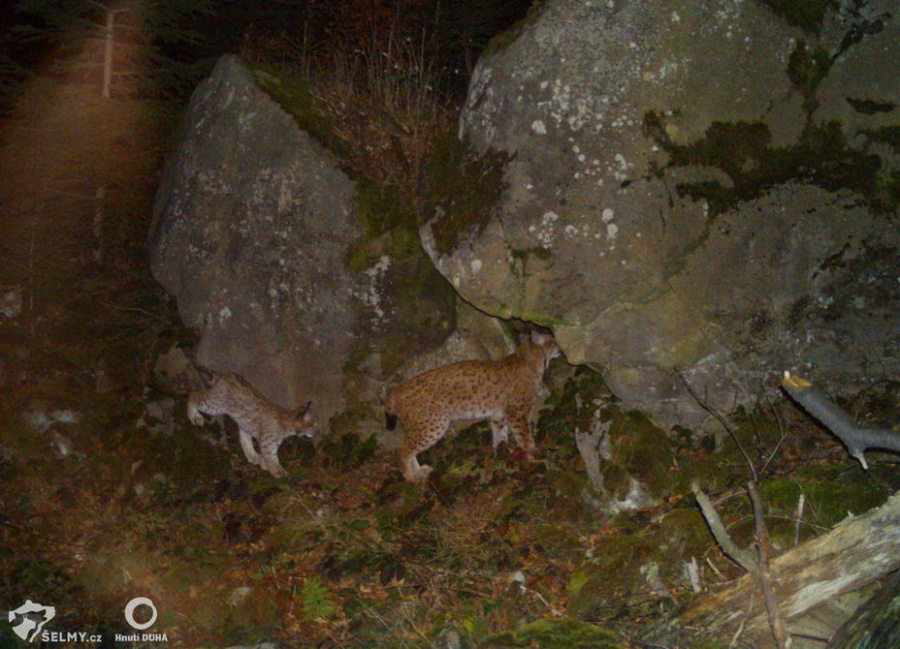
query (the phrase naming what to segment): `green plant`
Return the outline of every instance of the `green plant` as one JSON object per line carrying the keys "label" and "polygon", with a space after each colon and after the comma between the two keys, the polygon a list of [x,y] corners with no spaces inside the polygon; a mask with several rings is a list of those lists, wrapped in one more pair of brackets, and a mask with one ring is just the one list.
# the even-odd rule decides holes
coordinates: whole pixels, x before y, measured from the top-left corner
{"label": "green plant", "polygon": [[303,608],[303,618],[308,621],[311,622],[321,618],[329,618],[336,612],[337,606],[329,589],[322,583],[318,577],[308,577],[304,586],[301,592],[301,601]]}

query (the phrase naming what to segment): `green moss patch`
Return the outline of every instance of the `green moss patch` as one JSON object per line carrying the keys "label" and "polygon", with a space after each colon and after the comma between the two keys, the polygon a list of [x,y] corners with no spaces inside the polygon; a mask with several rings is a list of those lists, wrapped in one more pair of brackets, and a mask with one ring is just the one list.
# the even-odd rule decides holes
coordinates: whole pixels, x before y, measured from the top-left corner
{"label": "green moss patch", "polygon": [[621,642],[616,634],[576,619],[539,619],[516,629],[490,636],[477,646],[481,649],[502,649],[518,647],[545,649],[621,649],[628,645]]}
{"label": "green moss patch", "polygon": [[428,178],[430,197],[429,213],[437,215],[432,225],[432,231],[437,251],[442,256],[452,251],[463,236],[479,236],[490,221],[503,192],[508,186],[504,179],[505,168],[512,158],[508,154],[490,149],[482,155],[476,154],[467,141],[459,141],[454,131],[447,131],[438,138],[428,165]]}
{"label": "green moss patch", "polygon": [[[882,192],[882,162],[878,156],[860,152],[848,147],[839,123],[833,122],[808,127],[799,143],[791,147],[770,147],[771,136],[767,124],[740,122],[734,124],[715,122],[708,130],[704,139],[689,145],[677,145],[662,134],[656,140],[670,155],[670,166],[709,166],[721,168],[731,180],[727,185],[716,181],[678,184],[678,195],[709,202],[711,220],[741,202],[758,198],[773,187],[793,181],[809,183],[831,191],[848,189],[866,196],[875,212],[885,212],[896,208],[896,198]],[[644,120],[650,132],[661,133],[659,118],[651,114]]]}
{"label": "green moss patch", "polygon": [[831,528],[849,515],[861,514],[883,504],[891,493],[889,485],[873,483],[873,477],[860,470],[846,470],[836,467],[810,466],[801,468],[789,479],[771,479],[762,485],[761,494],[768,506],[770,514],[791,517],[795,516],[801,494],[805,500],[804,520],[814,529],[807,530],[807,536],[816,536],[815,529]]}
{"label": "green moss patch", "polygon": [[354,202],[357,220],[363,226],[363,236],[348,250],[347,265],[353,272],[360,272],[376,263],[384,255],[394,258],[405,259],[415,255],[424,256],[419,240],[417,219],[415,211],[405,195],[396,185],[379,186],[366,178],[357,178]]}
{"label": "green moss patch", "polygon": [[787,75],[793,86],[803,96],[803,107],[809,118],[818,106],[816,94],[821,83],[827,76],[830,70],[833,60],[829,53],[820,45],[810,46],[801,38],[797,43],[788,60]]}
{"label": "green moss patch", "polygon": [[[663,118],[655,112],[648,112],[644,118],[644,132],[671,156],[668,165],[676,167],[705,166],[721,169],[728,177],[728,182],[710,181],[678,184],[678,195],[708,201],[710,220],[741,202],[758,198],[774,187],[795,181],[815,185],[831,192],[846,189],[862,195],[876,214],[893,213],[900,204],[900,188],[896,172],[886,168],[883,159],[860,148],[850,146],[843,132],[842,124],[836,121],[815,123],[812,116],[819,106],[818,93],[821,84],[830,72],[834,59],[822,46],[809,44],[800,38],[789,58],[785,72],[795,90],[803,99],[803,107],[807,120],[798,142],[792,146],[776,147],[771,145],[771,133],[767,124],[760,122],[714,122],[707,130],[703,138],[690,144],[677,144],[667,135]],[[817,29],[830,2],[795,3],[789,2],[768,2],[777,11],[814,12],[809,15],[790,18]],[[886,144],[897,152],[900,127],[890,126],[860,131],[873,144]],[[849,99],[848,103],[858,112],[869,114],[894,110],[891,104]]]}
{"label": "green moss patch", "polygon": [[762,0],[764,4],[789,24],[800,28],[812,34],[819,34],[827,12],[838,8],[839,4],[836,0],[804,0],[800,2],[793,0]]}
{"label": "green moss patch", "polygon": [[336,132],[334,123],[327,111],[322,107],[312,92],[307,78],[302,75],[292,73],[288,70],[259,63],[244,61],[253,74],[257,86],[268,95],[288,114],[295,120],[300,128],[309,134],[325,147],[341,157],[348,153],[348,144]]}
{"label": "green moss patch", "polygon": [[[611,408],[610,413],[613,422],[608,433],[611,437],[613,462],[623,470],[627,476],[634,477],[647,486],[652,493],[657,494],[663,493],[670,484],[667,467],[671,466],[673,457],[671,445],[666,433],[652,422],[645,414],[635,411],[621,412],[616,408]],[[627,492],[628,484],[608,485],[620,492]]]}

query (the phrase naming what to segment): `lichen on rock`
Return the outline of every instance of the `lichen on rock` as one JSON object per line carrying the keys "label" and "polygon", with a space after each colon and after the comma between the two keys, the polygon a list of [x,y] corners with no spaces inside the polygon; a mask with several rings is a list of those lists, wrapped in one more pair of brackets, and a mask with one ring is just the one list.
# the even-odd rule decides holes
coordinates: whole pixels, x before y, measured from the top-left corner
{"label": "lichen on rock", "polygon": [[[600,366],[621,398],[654,414],[664,424],[701,425],[709,415],[683,383],[689,376],[716,407],[748,402],[765,389],[777,389],[773,368],[810,362],[824,383],[852,389],[868,371],[865,360],[897,358],[897,314],[866,300],[871,325],[858,318],[860,309],[827,306],[860,304],[849,297],[866,291],[861,277],[874,277],[878,292],[895,297],[897,289],[880,270],[879,251],[898,250],[896,108],[900,103],[900,76],[879,61],[898,59],[898,23],[884,0],[863,3],[853,15],[827,3],[816,3],[802,16],[783,3],[576,3],[549,1],[478,62],[460,121],[460,137],[478,153],[506,152],[501,192],[474,227],[443,204],[421,231],[437,267],[467,301],[491,315],[527,319],[551,326],[570,361]],[[829,259],[869,259],[874,272],[861,274]]]}

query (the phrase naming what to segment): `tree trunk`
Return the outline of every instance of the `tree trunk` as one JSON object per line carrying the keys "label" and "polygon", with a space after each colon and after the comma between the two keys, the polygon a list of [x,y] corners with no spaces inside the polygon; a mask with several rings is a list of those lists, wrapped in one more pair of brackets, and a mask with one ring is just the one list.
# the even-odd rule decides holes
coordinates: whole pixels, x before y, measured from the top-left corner
{"label": "tree trunk", "polygon": [[864,604],[843,624],[829,643],[826,649],[895,649],[900,646],[900,571],[898,571]]}
{"label": "tree trunk", "polygon": [[[828,533],[810,541],[774,559],[770,566],[774,593],[789,631],[793,623],[818,605],[846,593],[852,592],[884,576],[900,567],[900,493],[890,498],[884,505],[861,516],[849,517]],[[677,625],[699,627],[711,635],[732,637],[743,624],[742,640],[751,641],[761,648],[775,646],[759,585],[751,575],[745,575],[725,590],[700,599],[678,618]]]}
{"label": "tree trunk", "polygon": [[104,56],[103,75],[102,96],[107,99],[111,97],[112,70],[113,64],[114,33],[115,19],[115,12],[111,9],[107,9],[104,45]]}

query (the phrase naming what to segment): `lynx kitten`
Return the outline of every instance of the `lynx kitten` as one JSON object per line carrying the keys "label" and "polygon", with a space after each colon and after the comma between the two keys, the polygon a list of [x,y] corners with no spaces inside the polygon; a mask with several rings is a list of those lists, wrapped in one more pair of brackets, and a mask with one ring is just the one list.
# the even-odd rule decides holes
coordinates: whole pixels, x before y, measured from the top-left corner
{"label": "lynx kitten", "polygon": [[560,350],[552,336],[533,332],[521,342],[515,353],[495,361],[463,361],[428,371],[405,382],[389,394],[385,404],[387,430],[393,430],[399,418],[408,433],[398,453],[401,470],[407,480],[418,483],[426,480],[432,467],[419,465],[416,455],[432,446],[443,437],[453,421],[490,419],[494,448],[506,440],[510,428],[517,442],[529,457],[533,454],[535,445],[530,430],[530,416],[544,372],[550,361],[560,354]]}
{"label": "lynx kitten", "polygon": [[[224,372],[218,374],[206,390],[190,392],[187,409],[189,419],[196,425],[204,425],[204,414],[211,416],[228,415],[238,426],[241,446],[249,462],[266,470],[276,477],[284,477],[286,473],[278,458],[278,449],[283,440],[292,435],[314,438],[318,433],[317,421],[309,411],[309,403],[294,412],[268,401],[241,376],[233,373]],[[258,445],[259,451],[254,447],[254,439]]]}

